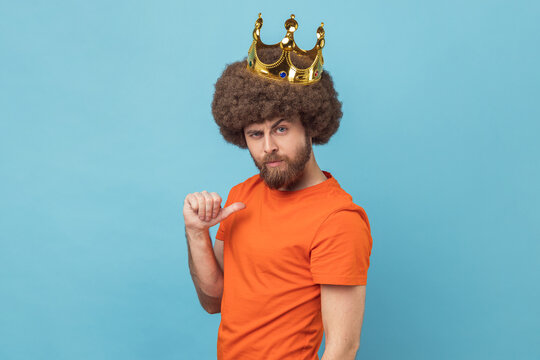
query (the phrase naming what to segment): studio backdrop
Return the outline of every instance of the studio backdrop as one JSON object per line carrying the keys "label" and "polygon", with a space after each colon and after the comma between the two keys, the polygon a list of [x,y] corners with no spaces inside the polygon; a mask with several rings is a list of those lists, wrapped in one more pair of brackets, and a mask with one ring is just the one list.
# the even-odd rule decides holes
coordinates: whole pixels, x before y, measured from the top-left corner
{"label": "studio backdrop", "polygon": [[344,112],[338,132],[326,145],[313,147],[321,170],[330,171],[369,216],[373,241],[359,359],[392,360],[540,359],[540,210],[540,122],[540,4],[536,1],[231,1],[26,1],[0,1],[0,360],[215,359],[219,314],[209,315],[200,306],[189,274],[182,210],[185,195],[199,190],[215,191],[225,199],[229,188],[258,173],[247,151],[224,142],[210,111],[215,82],[227,64],[246,58],[258,12],[264,16],[263,42],[276,44],[284,35],[283,21],[294,13],[300,25],[294,36],[301,49],[313,48],[317,26],[325,22],[324,66],[332,75]]}

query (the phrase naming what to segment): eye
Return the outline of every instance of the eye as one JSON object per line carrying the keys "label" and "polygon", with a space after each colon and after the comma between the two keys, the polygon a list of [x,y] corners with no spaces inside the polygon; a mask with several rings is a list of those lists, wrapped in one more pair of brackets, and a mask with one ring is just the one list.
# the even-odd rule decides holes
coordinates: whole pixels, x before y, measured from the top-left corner
{"label": "eye", "polygon": [[249,135],[251,137],[258,137],[260,134],[260,132],[254,132]]}
{"label": "eye", "polygon": [[277,128],[278,132],[283,133],[288,129],[285,127],[279,127]]}

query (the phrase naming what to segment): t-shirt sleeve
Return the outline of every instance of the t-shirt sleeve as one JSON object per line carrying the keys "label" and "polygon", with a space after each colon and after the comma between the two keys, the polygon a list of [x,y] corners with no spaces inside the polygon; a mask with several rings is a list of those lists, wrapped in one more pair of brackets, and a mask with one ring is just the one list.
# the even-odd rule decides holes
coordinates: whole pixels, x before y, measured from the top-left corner
{"label": "t-shirt sleeve", "polygon": [[[229,217],[220,223],[216,235],[216,239],[224,241],[227,239],[228,235],[228,228],[230,227],[230,223],[233,217],[234,216],[229,216]],[[225,208],[235,202],[234,197],[234,191],[232,190],[236,189],[233,186],[229,192],[227,199],[225,203],[222,208]]]}
{"label": "t-shirt sleeve", "polygon": [[310,249],[310,264],[312,276],[315,283],[322,284],[347,285],[366,285],[369,262],[372,246],[372,241],[369,222],[364,210],[360,208],[353,210],[340,210],[333,213],[323,222],[316,233]]}

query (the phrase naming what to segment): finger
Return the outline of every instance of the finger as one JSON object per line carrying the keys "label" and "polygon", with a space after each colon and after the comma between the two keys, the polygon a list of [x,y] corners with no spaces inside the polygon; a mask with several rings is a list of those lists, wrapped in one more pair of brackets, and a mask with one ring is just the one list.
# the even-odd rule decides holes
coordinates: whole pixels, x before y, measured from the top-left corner
{"label": "finger", "polygon": [[223,208],[220,214],[220,222],[228,217],[232,214],[236,212],[245,208],[247,206],[243,203],[241,202],[237,202],[232,204],[225,208]]}
{"label": "finger", "polygon": [[206,190],[201,193],[203,195],[205,203],[205,221],[207,221],[211,220],[212,213],[213,209],[213,199],[207,191]]}
{"label": "finger", "polygon": [[216,217],[219,213],[222,199],[221,198],[216,192],[213,192],[209,194],[212,196],[213,200],[213,206],[212,219]]}
{"label": "finger", "polygon": [[195,196],[192,195],[194,194],[188,194],[185,199],[184,205],[185,203],[185,206],[187,202],[187,204],[196,215],[198,211],[198,202]]}
{"label": "finger", "polygon": [[201,193],[196,193],[192,194],[196,197],[198,204],[198,216],[201,221],[204,221],[205,216],[206,206],[205,200]]}

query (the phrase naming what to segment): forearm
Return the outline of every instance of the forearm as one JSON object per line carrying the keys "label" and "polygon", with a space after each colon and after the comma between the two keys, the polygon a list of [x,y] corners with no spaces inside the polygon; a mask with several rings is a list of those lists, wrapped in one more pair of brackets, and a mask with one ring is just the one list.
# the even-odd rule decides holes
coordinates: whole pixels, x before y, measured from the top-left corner
{"label": "forearm", "polygon": [[210,313],[220,313],[221,299],[223,291],[223,273],[214,254],[212,244],[208,230],[202,233],[192,232],[186,229],[186,235],[188,250],[188,262],[191,276],[196,289],[199,300],[204,309]]}
{"label": "forearm", "polygon": [[341,342],[343,343],[334,343],[326,341],[325,346],[325,350],[323,354],[322,360],[354,360],[358,349],[357,345],[353,343]]}

